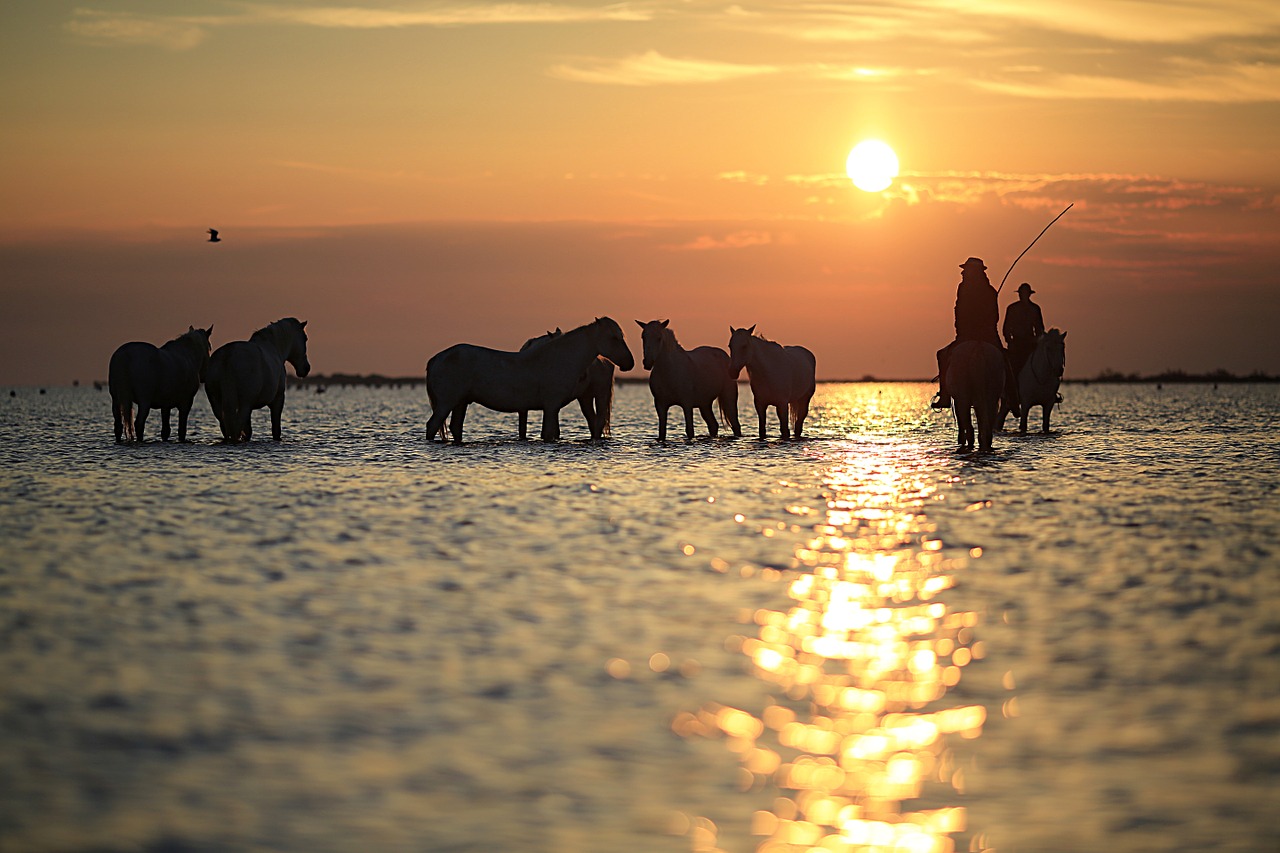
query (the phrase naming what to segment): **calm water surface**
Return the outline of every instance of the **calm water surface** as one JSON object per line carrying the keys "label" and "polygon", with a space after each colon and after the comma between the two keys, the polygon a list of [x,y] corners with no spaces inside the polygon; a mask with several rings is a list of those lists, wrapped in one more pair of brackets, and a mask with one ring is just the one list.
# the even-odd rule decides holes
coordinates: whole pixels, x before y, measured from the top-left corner
{"label": "calm water surface", "polygon": [[[472,408],[464,448],[425,443],[422,389],[340,389],[288,396],[284,442],[222,447],[203,396],[192,415],[193,445],[115,446],[105,391],[20,389],[0,405],[0,850],[843,851],[1274,851],[1280,847],[1280,451],[1280,386],[1070,386],[1051,435],[999,435],[993,456],[957,456],[949,416],[927,410],[931,387],[907,384],[820,385],[807,441],[703,440],[658,443],[647,387],[620,386],[610,441],[515,442],[515,418]],[[586,437],[579,414],[564,411],[566,438]],[[753,435],[756,421],[744,387],[744,427]]]}

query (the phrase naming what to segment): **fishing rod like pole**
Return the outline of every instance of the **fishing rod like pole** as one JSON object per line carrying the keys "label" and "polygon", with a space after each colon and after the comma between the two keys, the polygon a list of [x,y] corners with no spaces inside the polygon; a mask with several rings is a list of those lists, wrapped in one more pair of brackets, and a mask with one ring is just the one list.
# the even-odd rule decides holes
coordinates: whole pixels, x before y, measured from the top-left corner
{"label": "fishing rod like pole", "polygon": [[1005,282],[1016,264],[1035,244],[1045,232],[1075,205],[1071,203],[1049,223],[1031,243],[1015,260],[1006,273],[997,290],[997,295],[1002,289]]}

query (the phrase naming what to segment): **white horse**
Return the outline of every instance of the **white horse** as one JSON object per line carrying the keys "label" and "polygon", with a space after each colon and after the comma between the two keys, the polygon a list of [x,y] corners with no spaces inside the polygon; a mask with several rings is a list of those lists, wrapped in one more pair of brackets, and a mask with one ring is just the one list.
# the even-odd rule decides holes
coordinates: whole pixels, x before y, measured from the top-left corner
{"label": "white horse", "polygon": [[[610,433],[615,365],[605,357],[599,356],[593,361],[573,391],[586,420],[593,440],[598,440]],[[557,329],[526,341],[521,348],[521,352],[562,336],[563,332],[558,326]],[[527,440],[528,409],[518,412],[518,431],[520,440]]]}
{"label": "white horse", "polygon": [[975,441],[974,427],[971,412],[976,415],[978,448],[984,452],[990,452],[1006,374],[1005,356],[999,347],[984,341],[967,340],[956,343],[951,351],[946,378],[946,384],[953,401],[953,408],[958,430],[958,444],[961,450],[973,450]]}
{"label": "white horse", "polygon": [[282,439],[281,420],[287,382],[285,362],[292,364],[298,377],[306,377],[310,369],[307,353],[306,322],[291,317],[279,320],[253,333],[248,341],[229,342],[214,352],[210,360],[205,389],[226,443],[250,441],[252,435],[251,412],[266,406],[270,409],[273,440]]}
{"label": "white horse", "polygon": [[559,410],[575,397],[579,385],[598,356],[603,356],[625,371],[634,368],[634,360],[620,327],[612,318],[604,317],[520,352],[503,351],[467,344],[456,344],[434,355],[427,363],[427,392],[432,411],[426,430],[428,441],[443,433],[445,419],[449,418],[449,429],[455,444],[460,444],[467,407],[474,402],[496,411],[517,412],[539,409],[543,411],[541,438],[545,441],[557,441],[560,437]]}
{"label": "white horse", "polygon": [[694,409],[699,409],[713,439],[718,435],[719,427],[711,404],[718,401],[722,415],[736,437],[742,435],[737,409],[738,390],[736,378],[730,368],[730,356],[722,349],[710,346],[702,346],[686,351],[679,343],[667,320],[643,322],[635,320],[642,330],[643,366],[650,371],[649,384],[658,417],[658,441],[665,441],[670,406],[681,406],[684,415],[686,439],[694,438]]}
{"label": "white horse", "polygon": [[729,343],[731,375],[736,378],[744,366],[747,370],[759,420],[759,439],[767,438],[767,411],[770,406],[775,407],[782,439],[801,438],[809,404],[816,387],[816,360],[812,352],[801,346],[785,346],[754,334],[755,325],[747,329],[732,329]]}
{"label": "white horse", "polygon": [[[115,440],[119,444],[126,435],[129,440],[143,441],[146,419],[152,407],[161,411],[161,439],[167,441],[170,437],[170,411],[178,409],[178,440],[185,443],[189,412],[209,363],[211,327],[202,330],[191,326],[187,332],[159,347],[146,342],[132,342],[121,345],[110,358],[108,383],[112,400]],[[137,407],[136,419],[133,413],[135,403]]]}
{"label": "white horse", "polygon": [[[1049,330],[1038,339],[1036,346],[1018,374],[1018,384],[1021,401],[1020,433],[1025,435],[1028,430],[1029,409],[1038,404],[1042,409],[1042,433],[1049,433],[1051,411],[1060,399],[1058,392],[1065,368],[1065,333],[1055,328]],[[1008,412],[1002,407],[999,420],[1002,424]]]}

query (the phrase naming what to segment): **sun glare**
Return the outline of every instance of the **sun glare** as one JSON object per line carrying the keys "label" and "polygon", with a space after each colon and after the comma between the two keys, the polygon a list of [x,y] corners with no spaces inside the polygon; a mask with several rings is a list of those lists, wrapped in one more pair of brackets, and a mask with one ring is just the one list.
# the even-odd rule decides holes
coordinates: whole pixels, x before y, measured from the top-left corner
{"label": "sun glare", "polygon": [[899,171],[899,166],[897,156],[889,145],[879,140],[864,140],[856,145],[849,154],[846,164],[846,172],[857,188],[867,192],[879,192],[889,187]]}

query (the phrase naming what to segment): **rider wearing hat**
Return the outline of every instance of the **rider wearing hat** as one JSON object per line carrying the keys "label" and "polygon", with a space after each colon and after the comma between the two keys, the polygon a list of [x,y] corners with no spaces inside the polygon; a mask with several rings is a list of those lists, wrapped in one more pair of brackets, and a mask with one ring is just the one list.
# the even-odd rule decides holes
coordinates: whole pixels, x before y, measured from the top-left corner
{"label": "rider wearing hat", "polygon": [[1014,374],[1017,375],[1033,351],[1039,338],[1045,331],[1041,308],[1029,298],[1035,292],[1028,283],[1024,282],[1018,286],[1019,300],[1008,306],[1002,328],[1002,333],[1008,345],[1009,357]]}
{"label": "rider wearing hat", "polygon": [[961,265],[962,279],[958,286],[954,311],[955,341],[937,353],[939,372],[939,391],[931,405],[935,408],[947,408],[951,406],[950,392],[946,385],[946,376],[951,348],[957,343],[964,341],[984,341],[1004,350],[996,327],[999,322],[998,296],[986,273],[987,268],[980,258],[970,257]]}

